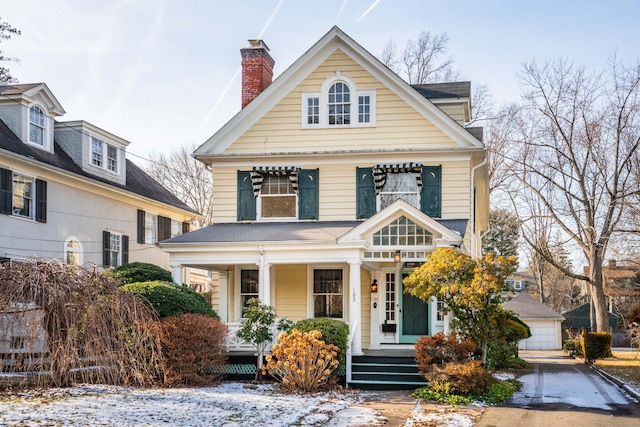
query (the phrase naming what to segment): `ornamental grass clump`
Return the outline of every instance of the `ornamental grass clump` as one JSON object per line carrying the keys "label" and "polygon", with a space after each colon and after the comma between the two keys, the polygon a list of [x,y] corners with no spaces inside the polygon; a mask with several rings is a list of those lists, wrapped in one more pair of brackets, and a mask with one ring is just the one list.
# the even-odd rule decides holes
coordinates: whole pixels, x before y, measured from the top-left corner
{"label": "ornamental grass clump", "polygon": [[327,382],[332,373],[338,366],[337,352],[338,348],[332,344],[327,344],[321,340],[322,334],[318,331],[301,332],[294,328],[289,334],[285,333],[280,334],[278,341],[273,347],[271,355],[266,356],[267,364],[262,366],[263,374],[268,373],[281,382],[282,386],[289,391],[306,393],[316,391]]}

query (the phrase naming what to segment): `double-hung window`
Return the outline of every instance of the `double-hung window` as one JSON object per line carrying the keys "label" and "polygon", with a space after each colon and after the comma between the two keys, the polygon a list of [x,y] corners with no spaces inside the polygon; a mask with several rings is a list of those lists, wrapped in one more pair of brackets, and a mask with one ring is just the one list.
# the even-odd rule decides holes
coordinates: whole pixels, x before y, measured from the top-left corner
{"label": "double-hung window", "polygon": [[118,173],[118,149],[113,146],[95,138],[91,138],[91,165],[102,168],[114,173]]}
{"label": "double-hung window", "polygon": [[29,117],[29,142],[42,146],[44,146],[45,134],[45,116],[41,108],[36,105],[30,106]]}
{"label": "double-hung window", "polygon": [[405,200],[409,204],[414,207],[419,208],[419,192],[417,179],[415,174],[411,172],[402,172],[398,173],[388,173],[386,179],[385,185],[381,188],[379,196],[379,210],[384,209],[395,201],[399,199]]}
{"label": "double-hung window", "polygon": [[155,244],[160,241],[178,236],[189,231],[189,224],[186,222],[182,222],[163,216],[152,213],[139,209],[137,212],[137,243],[150,245]]}
{"label": "double-hung window", "polygon": [[33,178],[11,170],[0,168],[0,213],[34,220],[45,223],[47,219],[47,182],[42,180]]}
{"label": "double-hung window", "polygon": [[442,201],[442,166],[426,166],[419,164],[407,163],[405,164],[384,164],[376,165],[372,168],[356,168],[356,215],[358,219],[368,218],[400,199],[419,209],[425,214],[435,218],[441,217]]}
{"label": "double-hung window", "polygon": [[103,231],[103,268],[117,267],[128,263],[129,243],[129,237],[121,233],[106,231]]}
{"label": "double-hung window", "polygon": [[337,82],[330,87],[328,95],[328,115],[329,125],[348,125],[351,121],[350,117],[351,105],[350,91],[348,86],[342,82]]}
{"label": "double-hung window", "polygon": [[271,221],[301,219],[318,219],[319,177],[319,169],[304,169],[288,166],[280,167],[256,167],[249,171],[238,171],[238,183],[237,216],[238,220],[260,220]]}
{"label": "double-hung window", "polygon": [[259,270],[248,270],[242,269],[240,276],[240,302],[243,309],[247,306],[250,299],[259,297]]}
{"label": "double-hung window", "polygon": [[313,269],[313,303],[314,317],[344,318],[344,294],[343,269]]}
{"label": "double-hung window", "polygon": [[297,196],[294,190],[293,184],[289,176],[267,174],[264,178],[261,189],[261,193],[259,197],[259,207],[260,209],[259,216],[266,219],[285,218],[297,218]]}

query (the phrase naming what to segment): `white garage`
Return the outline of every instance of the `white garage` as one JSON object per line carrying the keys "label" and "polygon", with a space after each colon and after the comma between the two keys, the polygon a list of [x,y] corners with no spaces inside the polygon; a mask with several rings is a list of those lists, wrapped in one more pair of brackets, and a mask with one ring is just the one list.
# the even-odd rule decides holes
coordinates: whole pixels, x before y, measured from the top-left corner
{"label": "white garage", "polygon": [[525,340],[519,341],[519,350],[558,350],[562,349],[562,344],[561,323],[564,319],[564,317],[547,306],[541,303],[530,295],[524,292],[522,292],[504,304],[504,308],[515,312],[521,320],[529,326],[532,336]]}

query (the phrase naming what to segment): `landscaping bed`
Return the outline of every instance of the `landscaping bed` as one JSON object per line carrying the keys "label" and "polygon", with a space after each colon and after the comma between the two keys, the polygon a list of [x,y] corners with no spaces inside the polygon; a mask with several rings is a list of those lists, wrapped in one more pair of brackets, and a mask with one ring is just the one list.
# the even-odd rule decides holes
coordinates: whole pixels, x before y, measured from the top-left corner
{"label": "landscaping bed", "polygon": [[595,366],[605,372],[618,378],[640,393],[640,351],[612,351],[614,357],[610,358],[602,359],[596,361]]}

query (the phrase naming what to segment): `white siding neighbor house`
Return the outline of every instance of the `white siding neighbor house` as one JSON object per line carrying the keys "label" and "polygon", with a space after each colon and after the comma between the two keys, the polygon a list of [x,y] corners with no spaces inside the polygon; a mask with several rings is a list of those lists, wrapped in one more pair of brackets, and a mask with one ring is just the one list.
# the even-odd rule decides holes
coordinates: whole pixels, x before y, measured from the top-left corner
{"label": "white siding neighbor house", "polygon": [[125,157],[128,141],[84,121],[59,122],[65,111],[45,83],[0,85],[0,261],[22,260],[32,257],[48,259],[57,258],[77,265],[92,264],[101,268],[109,268],[135,261],[152,263],[167,269],[169,256],[160,250],[156,243],[161,240],[178,236],[189,230],[189,223],[197,214]]}

